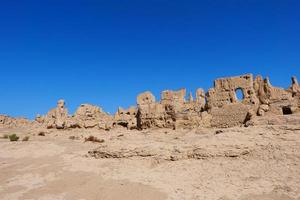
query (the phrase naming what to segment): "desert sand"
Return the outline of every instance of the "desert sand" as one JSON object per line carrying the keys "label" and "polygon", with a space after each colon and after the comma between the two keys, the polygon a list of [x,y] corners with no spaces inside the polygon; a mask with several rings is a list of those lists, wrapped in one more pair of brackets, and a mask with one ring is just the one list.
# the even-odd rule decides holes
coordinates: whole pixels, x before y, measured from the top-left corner
{"label": "desert sand", "polygon": [[[23,200],[27,199],[54,200],[93,200],[97,199],[106,200],[115,200],[120,199],[131,200],[196,199],[243,200],[258,199],[295,200],[300,199],[300,125],[289,125],[271,126],[265,125],[250,127],[237,127],[224,129],[202,128],[174,130],[166,129],[129,130],[122,128],[106,131],[93,129],[47,130],[44,136],[40,136],[38,130],[5,128],[0,129],[0,136],[7,134],[16,133],[21,139],[15,143],[4,138],[0,139],[0,194],[1,200]],[[91,135],[104,140],[99,143],[83,140]],[[25,136],[29,136],[29,141],[21,141]]]}

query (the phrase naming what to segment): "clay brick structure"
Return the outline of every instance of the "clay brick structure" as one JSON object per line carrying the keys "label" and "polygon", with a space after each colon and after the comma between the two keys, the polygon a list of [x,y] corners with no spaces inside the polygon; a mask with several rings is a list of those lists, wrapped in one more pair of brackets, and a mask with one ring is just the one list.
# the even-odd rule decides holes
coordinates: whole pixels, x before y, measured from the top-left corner
{"label": "clay brick structure", "polygon": [[25,118],[21,117],[14,118],[6,115],[0,115],[0,127],[3,128],[9,128],[18,127],[20,128],[25,127],[32,126],[36,125],[34,121],[31,121]]}
{"label": "clay brick structure", "polygon": [[[235,77],[225,78],[218,79],[214,81],[214,88],[208,90],[207,97],[208,108],[218,107],[222,107],[222,106],[234,103],[241,103],[247,105],[256,105],[259,103],[257,97],[255,93],[253,82],[253,77],[250,73],[245,75]],[[236,92],[241,89],[243,95],[243,99],[239,102],[238,97],[237,99]]]}
{"label": "clay brick structure", "polygon": [[108,130],[112,128],[113,118],[113,117],[103,111],[100,107],[94,105],[86,104],[81,104],[76,111],[73,117],[69,120],[74,125],[72,126],[76,126],[80,128],[96,128]]}
{"label": "clay brick structure", "polygon": [[154,95],[150,92],[148,91],[138,95],[137,100],[138,111],[137,114],[137,127],[140,129],[150,128],[153,127],[157,127],[161,128],[166,126],[165,112],[164,111],[165,109],[162,104],[156,102]]}
{"label": "clay brick structure", "polygon": [[[292,85],[287,89],[272,86],[268,77],[264,78],[259,75],[254,78],[252,74],[246,74],[240,76],[221,78],[214,81],[214,87],[209,89],[206,94],[202,88],[196,89],[195,98],[190,92],[186,101],[186,89],[162,91],[159,102],[151,92],[147,91],[137,96],[137,106],[132,106],[127,109],[119,108],[114,116],[104,112],[100,107],[88,104],[81,104],[74,115],[70,116],[63,100],[59,100],[56,108],[52,109],[44,116],[38,115],[34,121],[27,120],[22,118],[12,118],[4,115],[0,115],[0,126],[35,126],[44,127],[50,129],[91,128],[109,130],[113,128],[122,127],[129,129],[170,128],[174,129],[202,127],[214,127],[223,128],[235,126],[245,126],[256,125],[264,123],[280,124],[289,123],[300,123],[300,87],[296,77],[292,77]],[[238,98],[237,92],[241,92],[241,98]]]}
{"label": "clay brick structure", "polygon": [[[196,90],[196,100],[195,102],[191,93],[189,96],[189,101],[185,101],[186,91],[187,90],[183,89],[176,91],[167,90],[162,92],[161,98],[161,102],[156,102],[152,94],[148,92],[138,96],[138,128],[142,129],[152,127],[187,128],[191,128],[199,126],[210,127],[228,127],[244,125],[258,116],[271,115],[280,115],[291,114],[299,112],[300,93],[299,85],[295,77],[292,78],[292,86],[286,90],[272,86],[268,78],[263,79],[260,75],[254,79],[252,74],[246,74],[244,75],[218,79],[214,81],[214,87],[208,90],[205,95],[202,89]],[[237,93],[239,90],[242,94],[242,98],[238,100]],[[148,97],[152,102],[141,101],[141,99]]]}
{"label": "clay brick structure", "polygon": [[66,125],[66,123],[68,116],[68,111],[66,107],[65,106],[65,101],[63,100],[59,100],[57,103],[57,107],[52,109],[48,112],[46,116],[42,116],[38,115],[37,114],[36,121],[44,125],[48,128],[50,129],[51,128],[64,129]]}
{"label": "clay brick structure", "polygon": [[[207,105],[209,112],[212,116],[211,127],[229,127],[238,125],[243,123],[246,119],[247,113],[252,109],[256,110],[258,106],[259,101],[255,93],[254,87],[253,76],[250,74],[240,76],[227,78],[223,78],[215,80],[214,84],[214,88],[210,89],[207,93]],[[236,93],[239,89],[242,93],[243,99],[239,100]]]}
{"label": "clay brick structure", "polygon": [[125,127],[128,129],[136,129],[137,127],[137,108],[133,106],[126,110],[120,107],[119,107],[117,112],[115,113],[113,125],[114,127],[119,126]]}
{"label": "clay brick structure", "polygon": [[113,121],[113,117],[106,113],[102,111],[100,107],[88,104],[81,104],[76,111],[73,116],[68,116],[68,111],[65,105],[65,100],[59,100],[56,108],[52,109],[44,116],[38,115],[35,120],[37,122],[48,129],[56,128],[57,129],[81,128],[96,128],[103,129],[107,130],[112,128]]}

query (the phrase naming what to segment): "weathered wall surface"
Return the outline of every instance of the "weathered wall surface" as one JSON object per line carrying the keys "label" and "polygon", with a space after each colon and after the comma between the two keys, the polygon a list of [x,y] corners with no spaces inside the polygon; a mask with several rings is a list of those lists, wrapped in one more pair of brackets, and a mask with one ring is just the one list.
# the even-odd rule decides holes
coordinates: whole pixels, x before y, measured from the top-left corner
{"label": "weathered wall surface", "polygon": [[148,91],[138,95],[137,100],[138,111],[137,114],[137,127],[141,129],[144,129],[154,127],[158,127],[160,128],[165,127],[166,123],[167,125],[166,118],[165,107],[161,104],[157,103],[155,98],[153,94]]}
{"label": "weathered wall surface", "polygon": [[213,127],[220,127],[225,128],[229,127],[238,126],[245,123],[247,116],[247,115],[251,109],[251,106],[240,103],[233,103],[231,104],[227,104],[222,107],[213,107],[210,112],[212,116],[211,125]]}
{"label": "weathered wall surface", "polygon": [[[199,126],[212,127],[229,127],[243,125],[252,120],[258,116],[271,115],[282,115],[299,113],[300,108],[299,105],[300,88],[296,78],[292,77],[292,86],[286,90],[271,85],[269,79],[258,76],[254,79],[252,73],[239,76],[226,78],[221,78],[214,81],[214,88],[209,89],[205,95],[202,89],[196,90],[196,100],[194,101],[193,97],[190,93],[188,102],[185,98],[186,94],[186,89],[175,91],[167,90],[162,92],[161,98],[161,102],[155,102],[154,96],[149,92],[142,94],[138,97],[138,128],[164,127],[177,128],[191,128]],[[239,89],[242,93],[242,99],[237,99],[237,92]],[[152,102],[141,101],[144,97]]]}
{"label": "weathered wall surface", "polygon": [[253,82],[253,76],[250,74],[240,76],[227,78],[223,78],[215,80],[214,84],[214,88],[210,89],[209,90],[207,94],[207,103],[209,108],[218,107],[222,107],[222,106],[230,104],[239,102],[238,98],[236,94],[237,90],[241,90],[243,94],[243,98],[240,103],[244,104],[257,105],[259,102],[255,93]]}
{"label": "weathered wall surface", "polygon": [[76,111],[73,116],[69,116],[64,100],[59,100],[56,108],[51,109],[45,116],[38,115],[35,120],[37,122],[42,126],[50,129],[54,128],[58,129],[81,128],[94,128],[103,129],[107,130],[112,128],[113,122],[113,117],[106,113],[102,111],[100,107],[88,104],[81,104]]}
{"label": "weathered wall surface", "polygon": [[6,115],[0,115],[0,127],[4,128],[19,127],[37,126],[38,126],[38,123],[29,120],[25,118],[19,117],[21,118],[16,118],[10,117]]}
{"label": "weathered wall surface", "polygon": [[190,95],[189,100],[185,100],[186,93],[186,89],[182,89],[177,91],[167,90],[161,93],[161,102],[156,102],[154,96],[150,92],[146,92],[141,94],[137,97],[138,111],[138,116],[137,114],[138,122],[138,128],[142,129],[155,127],[159,128],[163,127],[177,129],[175,128],[188,127],[193,128],[201,125],[202,121],[202,116],[201,112],[204,111],[205,105],[205,97],[203,89],[197,89],[196,100],[193,99],[192,95]]}
{"label": "weathered wall surface", "polygon": [[[127,109],[119,108],[114,116],[104,112],[100,107],[88,104],[81,104],[72,117],[68,112],[64,100],[59,100],[56,108],[52,109],[44,116],[38,115],[34,121],[30,121],[23,118],[12,118],[4,115],[0,115],[0,127],[25,126],[38,126],[50,129],[93,128],[108,130],[119,127],[124,127],[128,129],[169,128],[176,129],[181,128],[208,127],[228,127],[244,125],[252,125],[259,124],[258,121],[266,122],[266,119],[272,119],[272,124],[279,120],[281,124],[285,115],[293,115],[292,119],[294,124],[300,117],[300,87],[296,77],[292,77],[292,85],[287,89],[272,86],[268,77],[264,78],[259,75],[254,78],[252,74],[246,74],[244,75],[218,79],[214,81],[214,87],[210,89],[205,93],[203,89],[199,88],[196,92],[194,98],[191,92],[186,100],[187,93],[186,89],[181,89],[176,91],[170,90],[166,90],[161,93],[160,101],[157,101],[153,94],[148,91],[137,96],[137,107],[133,106]],[[240,100],[237,96],[238,91],[242,91],[242,97]],[[288,122],[292,120],[286,120]]]}
{"label": "weathered wall surface", "polygon": [[127,109],[127,110],[120,107],[119,107],[117,112],[116,112],[113,120],[113,124],[114,128],[116,126],[126,127],[128,129],[136,129],[137,127],[137,108],[133,106]]}
{"label": "weathered wall surface", "polygon": [[[236,126],[244,123],[246,119],[247,113],[252,110],[256,110],[258,106],[259,102],[255,92],[253,78],[254,77],[250,74],[240,76],[227,78],[223,78],[215,80],[214,84],[214,88],[210,89],[207,94],[207,105],[211,115],[212,115],[212,127],[227,127]],[[243,97],[239,100],[237,96],[237,91],[240,90]]]}
{"label": "weathered wall surface", "polygon": [[76,122],[73,124],[79,127],[90,128],[109,129],[112,127],[112,122],[113,120],[112,116],[111,116],[104,112],[102,110],[100,107],[88,104],[81,104],[70,121]]}

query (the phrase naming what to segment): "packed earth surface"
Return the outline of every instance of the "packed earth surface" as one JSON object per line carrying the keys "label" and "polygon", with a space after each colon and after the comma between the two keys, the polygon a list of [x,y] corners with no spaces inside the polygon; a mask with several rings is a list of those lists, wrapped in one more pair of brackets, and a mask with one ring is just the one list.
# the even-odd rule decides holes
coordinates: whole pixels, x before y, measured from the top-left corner
{"label": "packed earth surface", "polygon": [[[223,129],[202,128],[177,130],[163,129],[155,129],[138,131],[121,128],[111,131],[74,129],[69,131],[59,130],[37,131],[39,130],[2,128],[0,132],[0,171],[0,196],[2,200],[19,200],[23,199],[60,200],[92,200],[96,199],[111,200],[123,199],[132,200],[161,199],[191,199],[248,200],[260,199],[295,200],[300,199],[300,124],[298,125],[270,125],[250,127],[238,127]],[[3,136],[14,133],[20,137],[19,141],[12,142]],[[25,136],[29,136],[28,141],[21,141]],[[99,139],[89,141],[90,136]]]}

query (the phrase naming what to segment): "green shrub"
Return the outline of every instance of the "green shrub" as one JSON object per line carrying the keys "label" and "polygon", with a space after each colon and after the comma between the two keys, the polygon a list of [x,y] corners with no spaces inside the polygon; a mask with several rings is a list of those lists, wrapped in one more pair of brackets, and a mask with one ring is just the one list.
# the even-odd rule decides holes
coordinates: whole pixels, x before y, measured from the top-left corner
{"label": "green shrub", "polygon": [[19,137],[15,134],[13,134],[9,135],[10,142],[11,141],[18,141]]}

